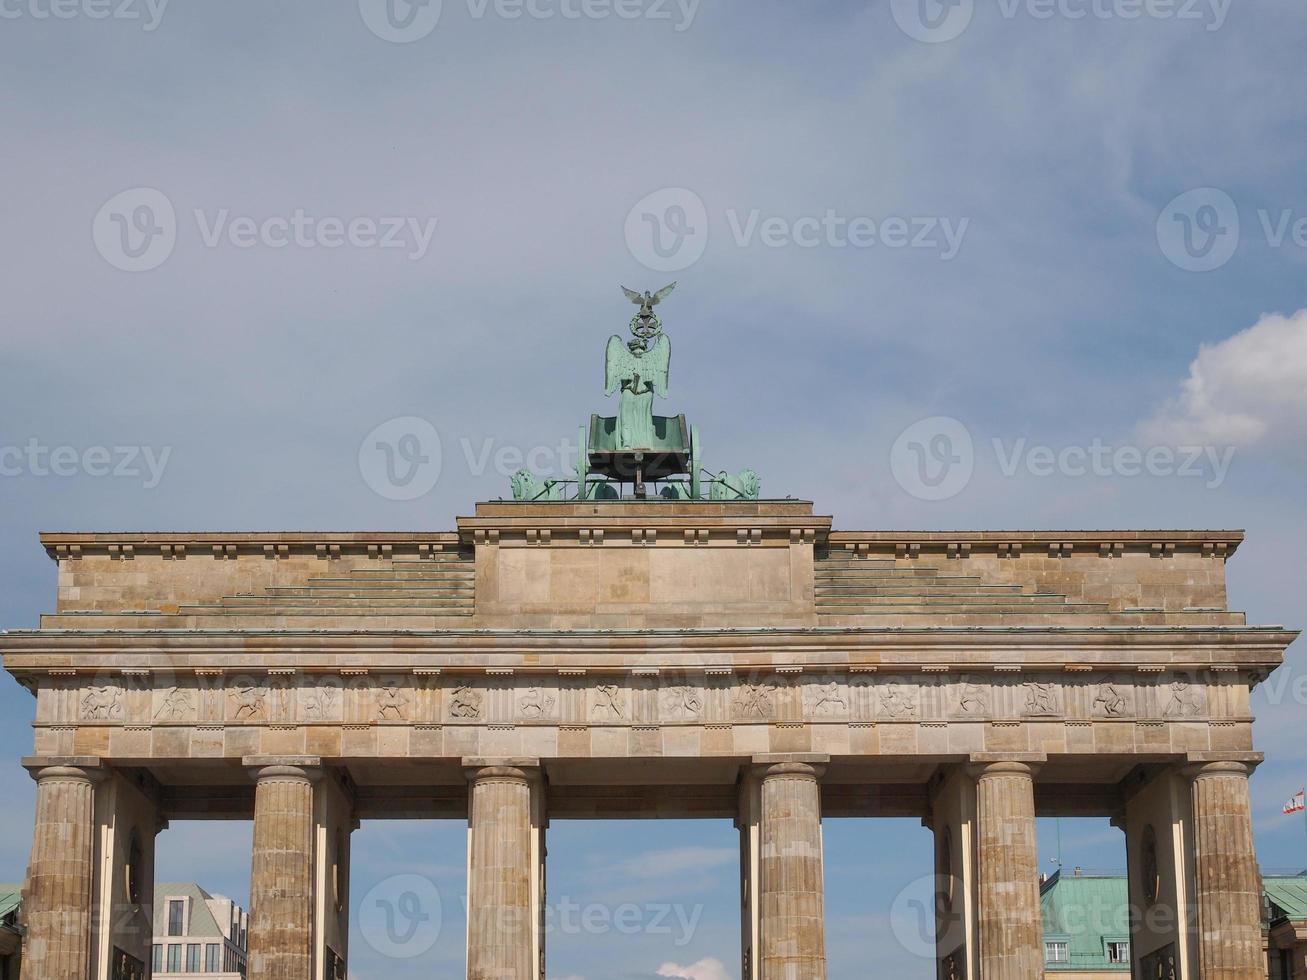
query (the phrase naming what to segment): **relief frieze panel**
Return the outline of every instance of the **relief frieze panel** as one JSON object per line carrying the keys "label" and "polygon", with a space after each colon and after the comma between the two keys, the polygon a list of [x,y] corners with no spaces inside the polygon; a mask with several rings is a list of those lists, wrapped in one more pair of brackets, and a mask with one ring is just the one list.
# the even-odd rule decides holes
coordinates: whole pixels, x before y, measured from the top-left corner
{"label": "relief frieze panel", "polygon": [[959,722],[1094,721],[1145,721],[1152,723],[1242,719],[1225,706],[1239,703],[1208,686],[1229,681],[1169,672],[1142,674],[1087,672],[1070,675],[972,672],[957,674],[778,670],[774,672],[710,670],[626,673],[568,672],[443,673],[435,669],[419,673],[257,673],[224,675],[215,671],[186,676],[138,677],[51,677],[39,684],[37,725],[220,726],[398,725],[624,727],[781,724],[851,724],[894,725]]}

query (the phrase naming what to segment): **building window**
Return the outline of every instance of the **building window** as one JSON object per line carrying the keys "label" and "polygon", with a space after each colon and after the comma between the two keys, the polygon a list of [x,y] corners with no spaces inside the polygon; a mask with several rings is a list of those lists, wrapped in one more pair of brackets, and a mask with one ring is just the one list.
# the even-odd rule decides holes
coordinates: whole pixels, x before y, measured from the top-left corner
{"label": "building window", "polygon": [[152,952],[152,970],[155,972],[162,972],[163,964],[163,948],[161,944],[154,944]]}
{"label": "building window", "polygon": [[167,949],[167,972],[180,972],[182,967],[182,946],[179,944],[170,944]]}
{"label": "building window", "polygon": [[1106,943],[1106,950],[1108,962],[1114,964],[1126,964],[1130,962],[1130,948],[1128,942],[1120,941],[1111,941]]}
{"label": "building window", "polygon": [[200,972],[201,954],[201,944],[188,944],[187,948],[186,963],[186,968],[187,972]]}
{"label": "building window", "polygon": [[1046,961],[1051,964],[1064,964],[1069,962],[1069,944],[1064,941],[1052,941],[1046,943]]}
{"label": "building window", "polygon": [[220,945],[211,943],[206,946],[206,972],[220,972],[221,968],[221,964],[220,957],[221,949]]}
{"label": "building window", "polygon": [[179,936],[183,935],[185,908],[185,900],[173,899],[168,901],[168,911],[167,936]]}

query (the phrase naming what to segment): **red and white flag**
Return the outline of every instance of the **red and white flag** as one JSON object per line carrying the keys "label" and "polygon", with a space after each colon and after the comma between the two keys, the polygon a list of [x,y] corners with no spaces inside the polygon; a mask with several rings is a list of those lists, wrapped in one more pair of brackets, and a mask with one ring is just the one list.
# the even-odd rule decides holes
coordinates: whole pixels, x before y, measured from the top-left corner
{"label": "red and white flag", "polygon": [[1291,814],[1307,810],[1307,791],[1301,789],[1297,794],[1288,801],[1284,806],[1284,814]]}

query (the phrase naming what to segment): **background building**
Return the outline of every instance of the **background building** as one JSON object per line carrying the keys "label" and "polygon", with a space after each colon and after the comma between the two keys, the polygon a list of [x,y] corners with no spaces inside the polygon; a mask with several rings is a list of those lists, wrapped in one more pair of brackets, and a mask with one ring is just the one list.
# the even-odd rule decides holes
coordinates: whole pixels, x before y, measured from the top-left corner
{"label": "background building", "polygon": [[1307,872],[1290,875],[1264,875],[1263,882],[1266,897],[1268,962],[1270,980],[1307,980]]}
{"label": "background building", "polygon": [[211,895],[194,883],[161,883],[156,885],[154,908],[153,980],[170,980],[200,974],[215,980],[242,980],[246,975],[248,913],[230,899]]}
{"label": "background building", "polygon": [[0,884],[0,980],[18,980],[20,975],[22,936],[19,926],[19,917],[21,910],[21,886],[14,884]]}
{"label": "background building", "polygon": [[1041,902],[1046,977],[1056,977],[1063,980],[1129,976],[1131,971],[1128,881],[1125,875],[1088,873],[1078,868],[1071,873],[1060,871],[1048,877],[1041,885]]}

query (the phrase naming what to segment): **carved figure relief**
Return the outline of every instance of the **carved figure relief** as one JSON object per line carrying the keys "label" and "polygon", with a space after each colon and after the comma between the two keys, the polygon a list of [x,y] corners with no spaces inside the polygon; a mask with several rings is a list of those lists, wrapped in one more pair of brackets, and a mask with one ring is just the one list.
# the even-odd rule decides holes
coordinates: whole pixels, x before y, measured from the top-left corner
{"label": "carved figure relief", "polygon": [[880,702],[882,710],[890,718],[910,718],[916,715],[917,705],[910,689],[898,684],[889,684],[880,694]]}
{"label": "carved figure relief", "polygon": [[776,689],[774,685],[766,683],[754,684],[745,683],[741,686],[739,694],[734,703],[738,713],[746,717],[769,718],[774,714],[774,705],[773,696]]}
{"label": "carved figure relief", "polygon": [[1155,904],[1160,894],[1160,871],[1157,836],[1154,827],[1150,824],[1144,830],[1142,841],[1142,870],[1144,898],[1149,906]]}
{"label": "carved figure relief", "polygon": [[519,712],[522,717],[529,719],[539,719],[548,715],[556,702],[552,696],[543,695],[538,687],[529,687],[519,701]]}
{"label": "carved figure relief", "polygon": [[967,715],[984,715],[987,710],[987,693],[985,688],[970,681],[965,681],[962,686],[958,701],[958,712]]}
{"label": "carved figure relief", "polygon": [[814,698],[813,713],[819,716],[823,715],[827,716],[847,712],[848,708],[847,701],[840,696],[839,684],[835,681],[825,685],[820,686]]}
{"label": "carved figure relief", "polygon": [[677,685],[669,688],[664,692],[663,703],[664,712],[671,718],[694,718],[699,716],[703,709],[703,700],[697,688],[689,685]]}
{"label": "carved figure relief", "polygon": [[608,718],[624,718],[623,704],[618,685],[608,684],[601,684],[596,686],[596,702],[592,710],[593,715]]}
{"label": "carved figure relief", "polygon": [[122,718],[121,690],[111,685],[91,687],[81,700],[82,717],[89,720],[116,720]]}
{"label": "carved figure relief", "polygon": [[1178,976],[1174,943],[1144,957],[1141,963],[1142,970],[1140,975],[1146,980],[1177,980]]}
{"label": "carved figure relief", "polygon": [[390,680],[384,682],[377,690],[377,717],[381,720],[406,720],[409,699],[399,681]]}
{"label": "carved figure relief", "polygon": [[1165,717],[1192,717],[1202,714],[1201,693],[1196,686],[1186,681],[1173,681],[1169,686],[1170,698],[1163,713]]}
{"label": "carved figure relief", "polygon": [[267,695],[267,689],[262,687],[250,684],[236,686],[234,692],[236,703],[235,719],[255,718],[265,713],[265,699]]}
{"label": "carved figure relief", "polygon": [[320,720],[327,718],[334,712],[337,698],[337,688],[333,685],[325,684],[310,688],[305,694],[303,702],[303,713],[307,719]]}
{"label": "carved figure relief", "polygon": [[469,686],[461,686],[454,689],[450,699],[450,714],[452,718],[467,719],[480,719],[482,715],[483,696],[480,692]]}
{"label": "carved figure relief", "polygon": [[163,702],[155,715],[155,719],[178,720],[182,719],[190,713],[192,704],[189,692],[183,690],[176,686],[167,689]]}
{"label": "carved figure relief", "polygon": [[287,721],[292,719],[291,691],[289,682],[283,679],[275,682],[271,688],[270,692],[275,701],[274,706],[277,719]]}
{"label": "carved figure relief", "polygon": [[201,695],[203,710],[203,721],[221,721],[223,716],[223,707],[222,703],[223,689],[220,682],[216,682],[209,686],[205,686]]}
{"label": "carved figure relief", "polygon": [[1048,716],[1058,714],[1057,689],[1055,685],[1047,683],[1031,682],[1025,682],[1026,695],[1025,710],[1028,715],[1037,716]]}
{"label": "carved figure relief", "polygon": [[1095,713],[1099,714],[1105,717],[1119,717],[1128,713],[1129,709],[1129,703],[1122,686],[1114,680],[1108,680],[1099,685],[1094,702]]}

